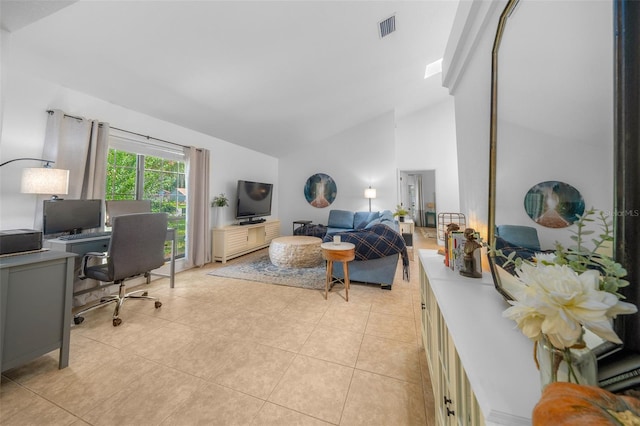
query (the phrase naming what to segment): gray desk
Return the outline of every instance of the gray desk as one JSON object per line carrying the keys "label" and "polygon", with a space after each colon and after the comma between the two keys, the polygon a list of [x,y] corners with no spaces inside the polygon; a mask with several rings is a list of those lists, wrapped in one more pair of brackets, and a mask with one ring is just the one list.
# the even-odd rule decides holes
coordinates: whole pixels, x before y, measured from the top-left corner
{"label": "gray desk", "polygon": [[61,252],[47,251],[38,253],[22,254],[0,258],[0,360],[1,372],[19,366],[51,351],[59,348],[59,369],[68,367],[69,357],[70,329],[72,313],[72,295],[74,262],[75,254]]}
{"label": "gray desk", "polygon": [[[54,251],[59,251],[77,254],[79,256],[76,262],[75,272],[76,282],[83,282],[77,278],[82,258],[86,253],[93,252],[106,252],[108,249],[110,236],[100,236],[98,237],[91,237],[74,240],[50,239],[44,241],[44,246]],[[170,278],[170,287],[174,288],[175,274],[176,231],[172,228],[167,229],[166,240],[171,242],[170,271],[168,275],[164,274],[154,273],[153,274]],[[91,292],[100,289],[99,284],[94,287],[83,290],[74,291],[74,296]]]}

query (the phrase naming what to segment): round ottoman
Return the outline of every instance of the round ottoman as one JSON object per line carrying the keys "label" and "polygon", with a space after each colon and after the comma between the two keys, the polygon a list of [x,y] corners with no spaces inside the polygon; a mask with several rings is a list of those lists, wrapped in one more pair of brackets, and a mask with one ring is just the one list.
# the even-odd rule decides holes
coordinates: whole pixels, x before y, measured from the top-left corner
{"label": "round ottoman", "polygon": [[322,239],[317,237],[305,236],[286,236],[273,239],[269,247],[269,256],[272,263],[277,266],[282,267],[297,267],[301,268],[316,267],[321,265],[323,261],[321,247]]}

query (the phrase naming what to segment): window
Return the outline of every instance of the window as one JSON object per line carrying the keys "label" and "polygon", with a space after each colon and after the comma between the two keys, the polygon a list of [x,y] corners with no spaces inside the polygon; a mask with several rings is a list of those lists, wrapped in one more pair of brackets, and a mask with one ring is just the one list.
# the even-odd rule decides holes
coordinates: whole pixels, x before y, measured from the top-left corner
{"label": "window", "polygon": [[[142,149],[137,145],[142,142],[121,139],[112,135],[107,161],[106,200],[125,200],[146,199],[152,201],[152,211],[169,213],[169,226],[176,229],[176,254],[178,258],[185,256],[186,242],[186,212],[187,204],[185,170],[186,164],[183,158],[178,158],[181,154],[174,150],[173,155],[167,155],[161,150],[157,150],[156,155],[149,155],[154,149]],[[167,247],[167,255],[171,248]]]}

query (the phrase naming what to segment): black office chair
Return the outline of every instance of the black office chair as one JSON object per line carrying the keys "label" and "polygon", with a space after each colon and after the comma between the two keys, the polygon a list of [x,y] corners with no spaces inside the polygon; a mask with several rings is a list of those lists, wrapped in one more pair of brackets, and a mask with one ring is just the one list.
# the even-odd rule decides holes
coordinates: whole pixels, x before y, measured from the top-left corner
{"label": "black office chair", "polygon": [[[84,319],[81,315],[89,311],[111,303],[116,303],[113,319],[113,326],[119,326],[122,321],[119,317],[120,309],[126,299],[146,299],[155,301],[155,309],[163,305],[156,298],[148,296],[146,290],[138,290],[126,294],[124,280],[142,275],[148,277],[150,271],[161,267],[165,262],[164,249],[168,218],[166,213],[139,213],[117,216],[112,218],[112,232],[107,254],[92,252],[88,253],[83,257],[80,275],[81,279],[90,278],[103,282],[105,286],[119,285],[119,291],[118,295],[103,297],[99,303],[79,312],[74,315],[74,324],[80,324]],[[106,258],[106,263],[90,266],[88,261],[95,258]]]}

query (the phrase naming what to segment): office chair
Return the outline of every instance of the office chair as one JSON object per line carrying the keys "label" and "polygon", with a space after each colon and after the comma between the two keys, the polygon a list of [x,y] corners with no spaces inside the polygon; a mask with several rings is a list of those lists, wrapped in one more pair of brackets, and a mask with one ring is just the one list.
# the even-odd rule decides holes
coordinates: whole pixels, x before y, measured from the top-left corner
{"label": "office chair", "polygon": [[[80,274],[81,279],[91,278],[102,282],[104,287],[119,285],[119,294],[101,298],[99,303],[79,312],[74,315],[74,324],[80,324],[84,319],[81,315],[87,312],[110,303],[116,303],[113,319],[113,326],[119,326],[122,321],[118,316],[125,299],[146,299],[155,301],[155,309],[163,305],[156,298],[148,296],[146,290],[138,290],[125,294],[125,280],[131,278],[142,275],[148,277],[149,272],[160,267],[165,263],[164,248],[168,218],[166,213],[138,213],[111,217],[112,231],[107,254],[92,252],[88,253],[83,257]],[[88,261],[93,258],[106,258],[106,263],[90,266]]]}
{"label": "office chair", "polygon": [[111,222],[111,218],[124,214],[145,213],[151,212],[151,200],[106,200],[105,203],[106,209],[105,222],[105,226],[110,227],[112,226]]}

